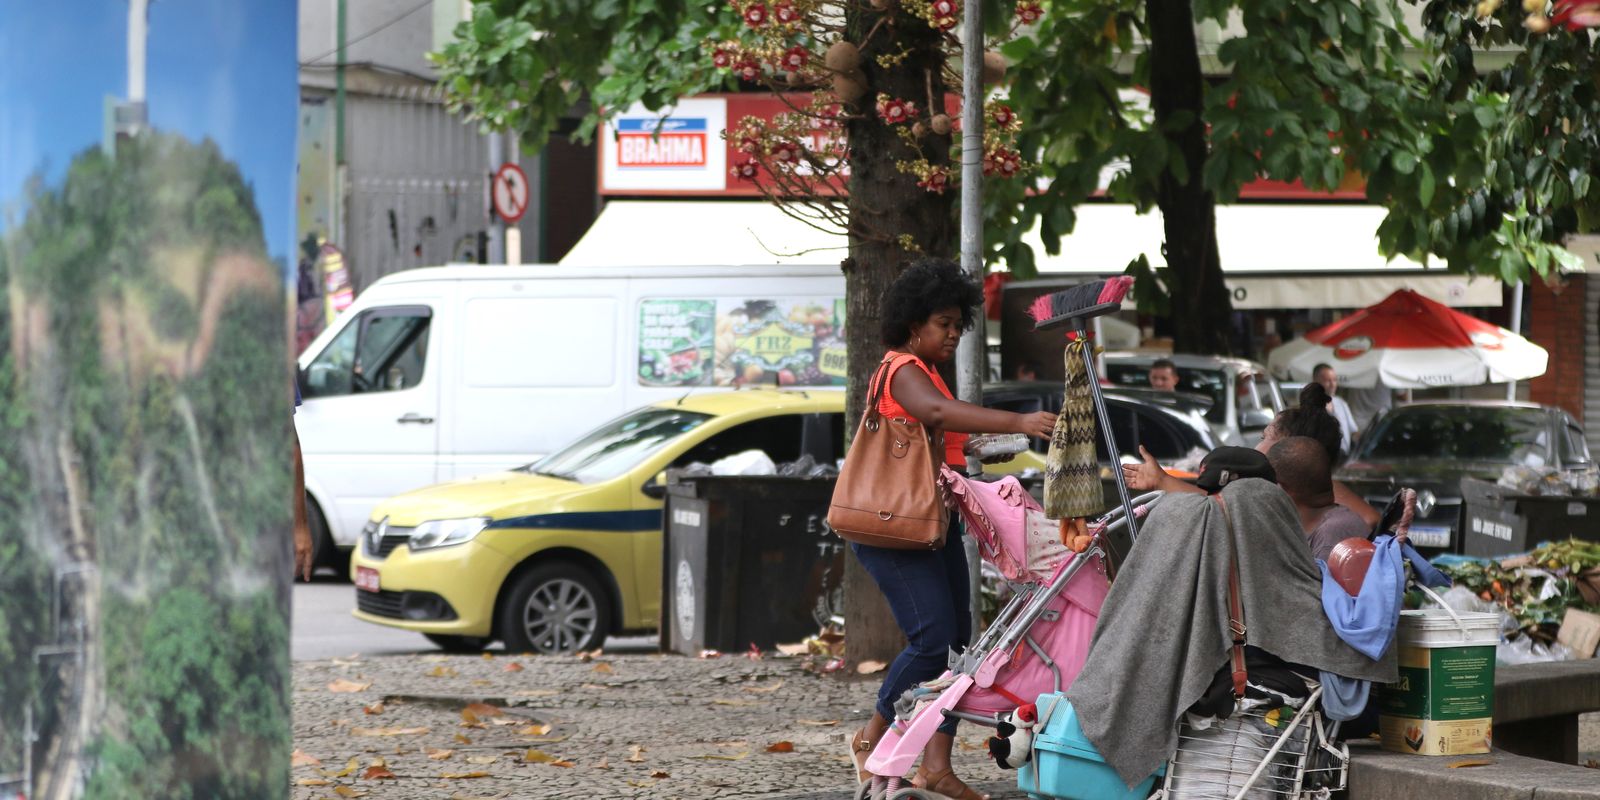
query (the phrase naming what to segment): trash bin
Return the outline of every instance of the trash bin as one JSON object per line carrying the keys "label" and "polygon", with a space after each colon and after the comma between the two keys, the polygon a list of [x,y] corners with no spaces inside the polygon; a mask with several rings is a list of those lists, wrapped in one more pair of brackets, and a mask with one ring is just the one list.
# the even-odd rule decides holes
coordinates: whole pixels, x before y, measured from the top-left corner
{"label": "trash bin", "polygon": [[661,649],[694,656],[707,649],[738,653],[754,645],[765,650],[815,634],[823,620],[841,610],[845,544],[826,527],[825,518],[835,482],[831,478],[717,476],[694,478],[669,485],[664,516]]}
{"label": "trash bin", "polygon": [[1600,541],[1600,498],[1568,496],[1547,496],[1518,494],[1496,484],[1472,478],[1463,478],[1461,482],[1463,501],[1463,553],[1469,556],[1490,557],[1524,552],[1544,541],[1563,540],[1572,537],[1590,541]]}

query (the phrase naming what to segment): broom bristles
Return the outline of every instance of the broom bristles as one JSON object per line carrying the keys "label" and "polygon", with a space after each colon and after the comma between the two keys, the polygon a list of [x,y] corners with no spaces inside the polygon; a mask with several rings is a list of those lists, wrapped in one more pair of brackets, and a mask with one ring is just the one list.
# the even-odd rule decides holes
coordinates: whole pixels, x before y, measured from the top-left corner
{"label": "broom bristles", "polygon": [[1125,275],[1106,280],[1090,282],[1039,297],[1029,306],[1029,314],[1036,323],[1067,316],[1079,311],[1101,304],[1122,301],[1134,279]]}

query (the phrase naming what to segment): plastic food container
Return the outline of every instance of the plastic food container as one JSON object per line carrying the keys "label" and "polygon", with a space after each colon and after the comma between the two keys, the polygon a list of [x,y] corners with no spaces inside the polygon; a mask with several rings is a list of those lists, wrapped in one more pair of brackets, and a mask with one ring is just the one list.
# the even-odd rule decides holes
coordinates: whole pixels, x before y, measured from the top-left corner
{"label": "plastic food container", "polygon": [[1024,434],[991,434],[974,436],[969,439],[964,448],[965,454],[981,460],[1019,454],[1028,450],[1028,437]]}

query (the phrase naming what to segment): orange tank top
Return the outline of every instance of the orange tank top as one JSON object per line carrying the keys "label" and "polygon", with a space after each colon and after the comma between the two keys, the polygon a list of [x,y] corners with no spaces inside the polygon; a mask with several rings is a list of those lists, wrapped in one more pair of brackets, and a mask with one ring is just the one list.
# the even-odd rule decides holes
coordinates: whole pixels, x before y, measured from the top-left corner
{"label": "orange tank top", "polygon": [[[892,380],[896,371],[908,364],[914,364],[930,378],[936,388],[947,398],[954,399],[953,395],[940,375],[916,355],[891,352],[894,356],[884,378],[885,383],[878,407],[879,413],[886,417],[899,417],[916,421],[914,417],[892,397]],[[966,466],[964,447],[969,437],[966,433],[944,432],[945,461],[952,466],[964,470]]]}

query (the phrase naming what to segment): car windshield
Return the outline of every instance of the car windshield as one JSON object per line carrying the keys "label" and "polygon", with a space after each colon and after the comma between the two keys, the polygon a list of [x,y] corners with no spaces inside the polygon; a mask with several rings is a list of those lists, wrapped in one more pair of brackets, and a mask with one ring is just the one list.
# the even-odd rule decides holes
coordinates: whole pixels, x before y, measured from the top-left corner
{"label": "car windshield", "polygon": [[1551,464],[1551,444],[1543,413],[1537,409],[1500,407],[1446,406],[1401,408],[1383,417],[1354,456],[1361,460],[1384,460],[1431,459],[1514,464],[1537,467]]}
{"label": "car windshield", "polygon": [[671,408],[646,407],[627,414],[596,429],[562,450],[519,469],[541,475],[585,483],[595,483],[611,479],[623,474],[679,438],[711,419],[709,415]]}
{"label": "car windshield", "polygon": [[[1186,367],[1177,367],[1178,377],[1177,391],[1198,394],[1210,398],[1213,403],[1204,415],[1209,422],[1222,423],[1227,422],[1226,374],[1223,370]],[[1136,387],[1149,387],[1150,364],[1108,362],[1106,366],[1107,377],[1113,384]]]}

